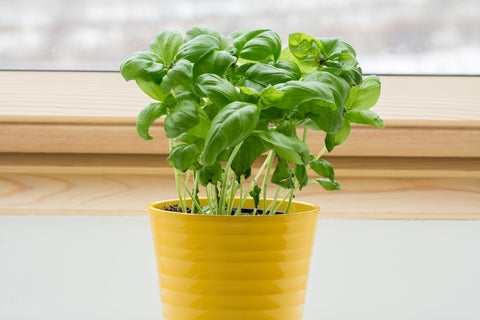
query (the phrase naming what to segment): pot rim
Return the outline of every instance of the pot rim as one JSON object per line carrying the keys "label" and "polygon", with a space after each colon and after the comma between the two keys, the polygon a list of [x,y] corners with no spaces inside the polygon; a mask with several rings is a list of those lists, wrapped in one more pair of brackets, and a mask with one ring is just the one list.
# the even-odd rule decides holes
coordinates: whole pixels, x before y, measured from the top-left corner
{"label": "pot rim", "polygon": [[[179,212],[168,211],[158,207],[160,206],[165,207],[167,203],[179,203],[178,197],[177,199],[169,199],[157,201],[153,202],[148,205],[148,211],[152,214],[170,214],[183,215],[191,217],[207,217],[212,217],[228,219],[249,219],[253,218],[260,219],[277,218],[290,216],[295,215],[310,215],[308,214],[318,215],[320,212],[320,208],[318,205],[306,202],[294,200],[292,203],[293,204],[309,207],[309,209],[304,211],[294,212],[288,213],[287,215],[283,214],[277,215],[221,215],[199,214],[194,214]],[[199,197],[200,201],[208,199],[203,197]],[[266,198],[267,202],[272,201],[272,198]],[[239,198],[235,197],[236,202]],[[277,199],[277,203],[278,202],[282,201]],[[187,201],[191,201],[189,198]]]}

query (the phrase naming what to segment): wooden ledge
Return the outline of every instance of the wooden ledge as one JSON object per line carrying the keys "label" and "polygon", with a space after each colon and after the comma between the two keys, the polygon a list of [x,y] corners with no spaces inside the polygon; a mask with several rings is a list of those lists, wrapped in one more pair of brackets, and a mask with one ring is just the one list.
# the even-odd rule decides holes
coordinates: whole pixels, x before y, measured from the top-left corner
{"label": "wooden ledge", "polygon": [[[164,136],[161,120],[152,129],[153,141],[142,141],[135,132],[135,116],[141,108],[151,102],[133,83],[126,83],[117,72],[56,72],[0,71],[0,214],[119,215],[146,214],[145,204],[159,199],[176,197],[173,176],[166,162],[168,143]],[[382,76],[382,96],[375,109],[385,120],[387,126],[384,130],[363,126],[353,126],[350,139],[326,156],[336,167],[337,177],[342,186],[342,192],[327,192],[312,184],[299,193],[297,199],[320,204],[323,217],[342,217],[396,219],[480,219],[480,90],[480,77],[428,77]],[[313,153],[319,151],[323,145],[323,135],[318,133],[311,136],[308,143]]]}

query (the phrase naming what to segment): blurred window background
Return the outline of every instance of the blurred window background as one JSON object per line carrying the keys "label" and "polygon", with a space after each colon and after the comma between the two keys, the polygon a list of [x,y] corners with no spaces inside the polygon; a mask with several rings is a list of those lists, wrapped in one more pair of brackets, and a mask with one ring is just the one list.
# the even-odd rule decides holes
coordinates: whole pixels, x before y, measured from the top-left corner
{"label": "blurred window background", "polygon": [[480,0],[341,0],[329,1],[307,0],[168,0],[0,0],[0,69],[43,70],[118,70],[118,66],[129,53],[148,49],[151,40],[158,31],[165,29],[175,29],[183,33],[192,26],[197,25],[219,30],[224,35],[241,28],[257,29],[269,28],[279,33],[286,47],[289,32],[304,32],[316,37],[338,37],[352,44],[357,50],[358,58],[365,73],[394,74],[480,74]]}

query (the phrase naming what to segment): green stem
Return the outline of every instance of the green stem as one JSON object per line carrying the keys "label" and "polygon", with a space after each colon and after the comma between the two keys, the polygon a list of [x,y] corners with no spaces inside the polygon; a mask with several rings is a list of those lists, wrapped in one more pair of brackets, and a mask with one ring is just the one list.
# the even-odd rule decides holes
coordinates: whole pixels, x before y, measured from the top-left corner
{"label": "green stem", "polygon": [[233,209],[233,205],[235,197],[236,192],[238,189],[238,184],[236,180],[236,176],[234,174],[231,184],[231,190],[229,198],[229,202],[228,207],[227,214],[230,215]]}
{"label": "green stem", "polygon": [[225,200],[227,185],[227,180],[229,179],[230,173],[231,164],[233,160],[238,152],[243,142],[241,142],[234,148],[227,162],[225,169],[224,176],[222,180],[219,205],[219,208],[217,208],[220,214],[223,214],[225,210]]}
{"label": "green stem", "polygon": [[199,213],[201,214],[205,214],[204,213],[196,199],[192,194],[188,188],[188,186],[184,179],[180,175],[180,181],[183,185],[185,191],[186,190],[187,191],[192,201],[192,207],[193,209],[196,205],[199,209]]}
{"label": "green stem", "polygon": [[210,214],[214,214],[214,205],[212,199],[211,189],[211,185],[210,183],[206,186],[205,190],[206,188],[207,202],[208,200]]}
{"label": "green stem", "polygon": [[240,209],[241,208],[248,197],[249,194],[253,187],[256,185],[259,178],[270,160],[271,157],[273,157],[273,150],[271,150],[267,157],[260,168],[256,175],[252,180],[250,184],[247,189],[242,198],[242,200],[239,205]]}
{"label": "green stem", "polygon": [[241,212],[242,208],[240,204],[242,203],[243,187],[244,181],[245,179],[243,175],[240,177],[239,192],[239,204],[236,210]]}
{"label": "green stem", "polygon": [[306,127],[304,127],[303,133],[303,137],[302,141],[305,143],[306,143],[308,131],[308,128]]}
{"label": "green stem", "polygon": [[324,146],[320,152],[315,156],[314,160],[318,160],[327,150],[326,146]]}
{"label": "green stem", "polygon": [[275,193],[274,198],[272,202],[267,209],[267,212],[271,212],[272,211],[279,196],[283,188],[281,186],[277,186],[276,192]]}
{"label": "green stem", "polygon": [[272,215],[276,214],[276,213],[287,199],[287,196],[289,199],[289,203],[286,208],[285,213],[287,213],[290,206],[291,200],[292,202],[294,192],[293,189],[290,189],[290,190],[283,199],[275,208],[271,213]]}
{"label": "green stem", "polygon": [[[182,209],[182,212],[186,213],[186,205],[183,199],[180,186],[179,179],[179,173],[177,169],[175,167],[174,169],[175,183],[176,185],[179,201],[180,204]],[[173,139],[169,139],[169,147],[170,151],[173,149],[174,145],[174,141]]]}
{"label": "green stem", "polygon": [[263,215],[267,214],[266,213],[266,208],[267,190],[267,186],[270,174],[271,169],[273,164],[274,156],[272,156],[269,160],[267,167],[262,185],[263,199]]}

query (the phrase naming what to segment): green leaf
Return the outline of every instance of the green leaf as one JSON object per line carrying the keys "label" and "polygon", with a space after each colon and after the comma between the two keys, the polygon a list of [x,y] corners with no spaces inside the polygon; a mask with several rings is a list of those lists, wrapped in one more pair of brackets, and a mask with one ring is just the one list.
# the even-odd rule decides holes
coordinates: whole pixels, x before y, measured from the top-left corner
{"label": "green leaf", "polygon": [[348,137],[350,133],[351,129],[351,127],[348,121],[344,119],[342,127],[336,132],[334,133],[327,133],[327,134],[325,138],[325,144],[329,153],[333,150],[335,146],[339,145],[345,141]]}
{"label": "green leaf", "polygon": [[198,111],[198,117],[199,121],[197,125],[187,131],[190,134],[197,137],[205,140],[209,129],[210,129],[211,121],[208,116],[206,112],[203,109],[199,108]]}
{"label": "green leaf", "polygon": [[194,77],[197,77],[201,74],[208,73],[215,74],[221,76],[225,74],[228,69],[236,62],[236,58],[226,51],[221,51],[211,50],[208,54],[204,55],[195,65],[194,70],[193,68]]}
{"label": "green leaf", "polygon": [[249,192],[249,194],[254,200],[254,204],[255,208],[258,208],[259,201],[260,199],[261,189],[258,185],[254,185],[256,186]]}
{"label": "green leaf", "polygon": [[135,52],[130,55],[120,66],[120,72],[123,77],[126,81],[135,80],[141,80],[158,84],[162,82],[163,78],[167,72],[167,70],[162,63],[161,58],[157,54],[150,52]]}
{"label": "green leaf", "polygon": [[160,86],[167,71],[165,67],[161,62],[161,58],[153,52],[135,52],[128,57],[120,66],[120,73],[126,81],[135,80],[138,86],[148,95],[154,99],[161,101],[163,100],[164,96]]}
{"label": "green leaf", "polygon": [[326,86],[330,89],[333,95],[337,108],[339,107],[343,110],[351,89],[349,84],[344,80],[327,72],[321,71],[316,71],[305,77],[305,81],[315,81],[321,83]]}
{"label": "green leaf", "polygon": [[299,188],[301,191],[303,187],[307,185],[308,185],[308,176],[307,172],[306,167],[305,165],[300,165],[296,164],[294,169],[294,173],[297,180],[299,184]]}
{"label": "green leaf", "polygon": [[297,164],[308,164],[309,158],[309,153],[308,146],[302,141],[296,137],[290,137],[278,132],[271,130],[267,132],[261,132],[259,135],[263,140],[272,145],[276,153],[282,158],[290,162]]}
{"label": "green leaf", "polygon": [[219,39],[214,36],[202,34],[182,44],[178,50],[175,60],[186,59],[194,63],[198,62],[204,55],[208,53],[212,50],[222,50],[223,46]]}
{"label": "green leaf", "polygon": [[189,88],[192,82],[193,74],[193,70],[194,64],[186,59],[179,59],[175,64],[167,73],[162,84],[162,89],[163,87],[164,92],[169,92],[170,90],[179,86],[183,86],[185,88]]}
{"label": "green leaf", "polygon": [[231,166],[232,170],[235,172],[236,176],[246,176],[251,170],[251,166],[258,157],[258,156],[267,151],[265,144],[258,136],[253,135],[246,138],[244,142],[240,148],[236,156],[233,160]]}
{"label": "green leaf", "polygon": [[158,55],[163,64],[168,66],[173,60],[179,48],[183,43],[183,39],[181,35],[178,31],[173,31],[165,30],[158,33],[150,44],[150,50]]}
{"label": "green leaf", "polygon": [[137,117],[136,124],[137,131],[140,137],[145,140],[149,140],[153,139],[149,133],[149,129],[155,120],[164,115],[166,115],[167,111],[165,105],[161,103],[152,103],[147,106],[141,110]]}
{"label": "green leaf", "polygon": [[185,41],[186,42],[187,42],[201,35],[208,35],[212,36],[218,40],[219,46],[220,44],[219,49],[222,50],[226,49],[228,46],[228,42],[225,37],[222,36],[218,31],[203,27],[194,26],[186,32]]}
{"label": "green leaf", "polygon": [[340,190],[340,185],[337,181],[333,181],[333,182],[329,179],[321,178],[317,178],[312,180],[320,184],[325,190],[332,191],[336,191]]}
{"label": "green leaf", "polygon": [[303,75],[308,74],[316,70],[316,66],[314,66],[308,65],[303,63],[299,60],[293,55],[288,47],[287,46],[282,52],[279,58],[280,63],[281,62],[286,61],[291,62],[297,65]]}
{"label": "green leaf", "polygon": [[296,128],[294,124],[290,121],[286,120],[282,120],[275,128],[276,131],[281,133],[287,136],[292,137],[297,137]]}
{"label": "green leaf", "polygon": [[376,76],[368,76],[364,77],[362,83],[358,86],[354,86],[351,91],[346,102],[345,106],[347,110],[367,110],[374,106],[377,102],[380,96],[381,90],[381,84],[380,79]]}
{"label": "green leaf", "polygon": [[332,182],[334,182],[335,176],[333,165],[329,162],[325,160],[321,159],[317,160],[315,160],[310,162],[310,166],[314,171],[314,172],[323,177],[329,178]]}
{"label": "green leaf", "polygon": [[164,93],[160,85],[153,82],[145,81],[138,79],[136,82],[137,86],[146,94],[150,97],[156,100],[160,101],[164,101],[165,97]]}
{"label": "green leaf", "polygon": [[298,105],[308,102],[312,103],[319,107],[326,107],[335,110],[337,107],[334,95],[330,87],[328,84],[315,81],[290,81],[286,83],[277,85],[274,87],[285,94],[284,95],[282,100],[277,105],[278,107],[286,109],[291,109]]}
{"label": "green leaf", "polygon": [[199,123],[199,107],[197,103],[193,101],[189,100],[183,100],[178,103],[165,119],[164,123],[164,127],[166,134],[167,138],[174,138],[194,127]]}
{"label": "green leaf", "polygon": [[249,31],[243,30],[241,34],[237,33],[233,43],[233,46],[236,50],[239,57],[245,59],[255,61],[262,61],[273,57],[273,61],[277,61],[281,53],[281,40],[278,34],[268,29],[264,29],[258,30]]}
{"label": "green leaf", "polygon": [[302,73],[297,63],[290,61],[279,61],[273,64],[274,67],[286,70],[292,75],[293,79],[294,80],[298,80],[302,77]]}
{"label": "green leaf", "polygon": [[247,87],[240,86],[236,87],[240,90],[239,95],[240,100],[244,102],[252,103],[253,104],[257,104],[260,98],[260,94],[255,89]]}
{"label": "green leaf", "polygon": [[359,85],[362,81],[362,74],[361,70],[358,66],[358,62],[356,59],[356,55],[355,51],[351,45],[339,39],[317,39],[321,44],[321,59],[320,63],[322,70],[331,73],[344,79],[351,85]]}
{"label": "green leaf", "polygon": [[292,189],[295,187],[293,177],[294,177],[294,173],[290,168],[288,164],[288,161],[282,158],[278,158],[278,162],[272,175],[271,182],[282,187],[286,189]]}
{"label": "green leaf", "polygon": [[197,82],[197,86],[199,90],[215,104],[220,107],[222,107],[234,101],[239,99],[238,93],[233,85],[227,80],[217,75],[213,74],[203,74],[198,77]]}
{"label": "green leaf", "polygon": [[320,61],[323,57],[321,53],[321,49],[322,45],[320,41],[306,34],[302,33],[294,33],[289,35],[289,49],[292,55],[304,64],[311,66],[316,66]]}
{"label": "green leaf", "polygon": [[210,129],[207,134],[204,151],[201,157],[201,161],[206,165],[212,165],[223,150],[235,146],[244,140],[248,136],[249,136],[255,127],[259,119],[260,111],[256,105],[235,101],[225,106],[215,117],[212,121]]}
{"label": "green leaf", "polygon": [[193,169],[198,162],[198,158],[200,154],[200,150],[196,144],[191,145],[185,144],[180,144],[173,147],[167,160],[169,164],[181,171],[185,172],[190,169]]}
{"label": "green leaf", "polygon": [[374,126],[383,129],[385,126],[385,124],[381,117],[373,111],[369,110],[348,110],[345,115],[345,119],[349,121],[350,123],[354,123]]}
{"label": "green leaf", "polygon": [[291,71],[286,69],[275,67],[274,65],[258,63],[249,68],[245,74],[245,78],[252,81],[256,82],[264,87],[268,87],[267,86],[294,80],[298,80],[297,75]]}
{"label": "green leaf", "polygon": [[204,166],[198,171],[199,175],[199,181],[203,186],[207,186],[210,183],[215,185],[222,177],[223,170],[221,165],[220,162],[216,161],[210,166]]}
{"label": "green leaf", "polygon": [[324,131],[328,133],[334,133],[340,129],[343,123],[343,108],[338,108],[334,110],[327,108],[318,107],[315,103],[308,102],[303,104],[294,110],[294,117],[299,120],[299,125],[305,126],[314,130],[320,130]]}
{"label": "green leaf", "polygon": [[272,86],[268,86],[268,87],[261,91],[259,104],[262,109],[269,108],[278,103],[283,99],[284,94],[281,90],[276,89]]}

